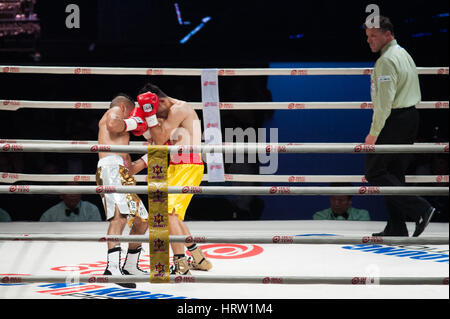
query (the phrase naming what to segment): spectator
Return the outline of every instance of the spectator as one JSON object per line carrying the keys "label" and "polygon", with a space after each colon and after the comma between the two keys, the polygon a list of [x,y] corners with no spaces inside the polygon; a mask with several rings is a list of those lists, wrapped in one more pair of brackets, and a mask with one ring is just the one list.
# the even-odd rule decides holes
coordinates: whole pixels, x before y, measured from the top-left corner
{"label": "spectator", "polygon": [[12,221],[10,215],[6,211],[1,208],[0,209],[0,222],[10,222]]}
{"label": "spectator", "polygon": [[[331,195],[330,198],[330,208],[325,209],[314,213],[313,218],[315,220],[349,220],[368,221],[370,220],[370,216],[368,211],[363,209],[357,209],[351,206],[352,204],[352,196],[346,195]],[[353,186],[350,184],[335,184],[331,186]]]}
{"label": "spectator", "polygon": [[[60,196],[62,201],[44,212],[40,219],[41,222],[73,222],[96,221],[102,221],[101,216],[98,208],[93,204],[87,201],[83,201],[80,194],[65,194]],[[77,185],[77,183],[68,183],[68,185]]]}

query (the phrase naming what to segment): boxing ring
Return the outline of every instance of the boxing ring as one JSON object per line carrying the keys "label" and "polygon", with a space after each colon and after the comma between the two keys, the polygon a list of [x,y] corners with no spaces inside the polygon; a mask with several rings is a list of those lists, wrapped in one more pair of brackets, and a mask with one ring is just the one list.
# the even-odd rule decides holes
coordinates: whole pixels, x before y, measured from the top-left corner
{"label": "boxing ring", "polygon": [[[0,298],[50,298],[65,299],[70,298],[167,299],[171,298],[256,299],[309,299],[372,298],[376,299],[397,298],[449,298],[447,285],[432,283],[425,285],[413,284],[413,278],[434,277],[448,277],[448,245],[394,245],[368,244],[364,246],[356,244],[243,244],[217,244],[205,243],[200,245],[215,266],[208,272],[194,272],[197,283],[182,282],[174,284],[152,284],[148,282],[137,282],[137,289],[122,288],[114,284],[97,281],[78,282],[80,276],[95,277],[102,274],[106,265],[104,242],[63,241],[0,241],[0,252],[1,276],[11,278],[8,284],[5,280],[0,286]],[[342,221],[337,228],[335,221],[223,221],[219,222],[186,222],[192,233],[214,236],[222,233],[237,239],[244,233],[249,236],[263,236],[276,233],[287,242],[291,237],[303,239],[314,237],[333,239],[337,237],[365,236],[384,227],[384,222],[360,222]],[[24,233],[39,235],[106,236],[107,222],[65,223],[37,223],[15,222],[11,224],[0,224],[0,234],[14,236]],[[17,276],[30,277],[30,275],[65,277],[62,283],[42,283],[13,282]],[[445,238],[448,234],[448,224],[431,223],[423,236]],[[379,278],[385,277],[407,278],[407,285],[386,284],[368,281],[364,284],[355,282],[360,278]],[[148,244],[144,243],[140,263],[141,269],[149,269]],[[227,277],[231,280],[244,276],[249,282],[254,277],[261,278],[261,284],[226,282]],[[224,282],[202,283],[201,278],[210,276],[220,277]],[[289,284],[281,281],[303,276],[305,280],[302,284]],[[305,278],[314,278],[323,281],[308,284]],[[341,280],[341,284],[332,284],[332,279]],[[379,248],[389,248],[393,250],[382,252]],[[408,222],[408,229],[414,229],[414,225]]]}
{"label": "boxing ring", "polygon": [[[150,269],[148,236],[106,236],[108,223],[28,223],[24,222],[0,223],[0,298],[87,298],[148,299],[294,299],[360,298],[381,299],[391,298],[434,299],[448,299],[448,224],[431,223],[420,238],[400,237],[372,237],[367,235],[381,230],[386,222],[314,221],[255,221],[187,222],[193,237],[172,236],[170,240],[176,242],[197,243],[215,266],[208,272],[193,271],[193,276],[170,276],[170,283],[150,283],[148,276],[102,276],[106,263],[105,242],[120,242],[124,252],[126,242],[143,242],[144,253],[139,262],[142,269]],[[168,187],[169,193],[205,195],[228,195],[232,194],[270,196],[339,195],[368,196],[399,195],[425,195],[448,196],[448,187],[440,187],[439,183],[448,183],[448,176],[407,176],[407,183],[434,183],[438,186],[373,187],[369,186],[353,187],[230,186]],[[448,143],[437,143],[406,145],[374,145],[339,143],[329,144],[302,144],[288,143],[266,144],[228,144],[221,145],[168,146],[170,153],[192,152],[253,153],[276,153],[280,155],[292,153],[448,153]],[[105,186],[15,185],[17,181],[56,182],[95,182],[93,175],[48,175],[2,172],[0,178],[0,193],[13,194],[22,197],[28,194],[101,194],[115,192],[147,194],[150,187],[142,185],[122,187]],[[0,152],[45,152],[68,153],[124,152],[132,154],[147,153],[147,145],[135,142],[125,146],[109,145],[97,145],[95,141],[48,141],[0,139]],[[0,66],[2,73],[33,73],[91,75],[171,75],[200,76],[201,70],[189,69],[51,67]],[[276,109],[294,110],[311,109],[373,109],[371,102],[352,102],[220,103],[221,110]],[[325,75],[371,75],[371,69],[227,69],[217,70],[219,76],[285,75],[290,76]],[[343,181],[365,183],[363,176],[281,176],[235,175],[227,174],[225,180],[243,182],[324,183]],[[52,102],[42,101],[0,100],[0,109],[13,111],[21,108],[90,109],[107,109],[110,102]],[[448,108],[448,101],[424,101],[416,107],[432,109]],[[448,68],[418,68],[419,74],[448,75]],[[137,282],[137,289],[121,288],[114,283]],[[147,175],[136,175],[138,183],[147,183]],[[201,109],[202,104],[193,102],[194,109]],[[408,222],[408,229],[412,231],[415,225]]]}

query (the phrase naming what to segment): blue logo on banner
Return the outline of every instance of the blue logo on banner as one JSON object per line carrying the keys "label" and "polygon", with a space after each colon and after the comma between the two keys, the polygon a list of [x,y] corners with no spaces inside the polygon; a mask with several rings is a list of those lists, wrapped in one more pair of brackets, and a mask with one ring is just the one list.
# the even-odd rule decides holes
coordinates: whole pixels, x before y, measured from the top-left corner
{"label": "blue logo on banner", "polygon": [[[81,298],[87,298],[91,299],[96,297],[111,298],[140,299],[192,299],[187,297],[171,295],[171,294],[154,293],[147,291],[115,287],[99,287],[98,285],[91,287],[83,283],[70,284],[62,283],[55,283],[51,284],[47,284],[38,286],[44,288],[49,288],[51,289],[40,293],[47,293],[52,294],[52,291],[57,292],[58,295],[65,296],[69,296]],[[84,285],[86,288],[82,289]]]}
{"label": "blue logo on banner", "polygon": [[357,244],[359,245],[345,246],[341,247],[350,250],[354,250],[389,256],[401,257],[408,258],[416,260],[427,260],[435,262],[444,263],[449,263],[449,256],[448,254],[428,252],[426,251],[406,249],[398,247],[393,246],[389,246],[368,244]]}

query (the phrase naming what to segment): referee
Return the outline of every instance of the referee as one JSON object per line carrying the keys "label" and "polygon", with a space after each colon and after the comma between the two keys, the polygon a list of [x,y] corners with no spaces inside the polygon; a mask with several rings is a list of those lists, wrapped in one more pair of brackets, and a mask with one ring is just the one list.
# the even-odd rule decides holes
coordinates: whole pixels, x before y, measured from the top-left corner
{"label": "referee", "polygon": [[[372,52],[381,54],[375,65],[371,80],[371,95],[374,108],[370,131],[365,140],[365,144],[413,144],[417,135],[419,124],[419,114],[415,106],[421,99],[421,95],[417,70],[414,61],[405,49],[398,45],[394,37],[393,25],[387,17],[379,16],[379,24],[376,28],[369,25],[367,20],[364,26],[368,43]],[[388,214],[388,222],[383,232],[373,234],[373,236],[409,236],[405,222],[407,216],[417,222],[413,236],[417,237],[424,231],[436,210],[424,198],[417,196],[386,196],[385,201]],[[365,176],[370,184],[376,186],[405,186],[405,175],[411,157],[407,154],[371,154],[366,156],[366,167]]]}

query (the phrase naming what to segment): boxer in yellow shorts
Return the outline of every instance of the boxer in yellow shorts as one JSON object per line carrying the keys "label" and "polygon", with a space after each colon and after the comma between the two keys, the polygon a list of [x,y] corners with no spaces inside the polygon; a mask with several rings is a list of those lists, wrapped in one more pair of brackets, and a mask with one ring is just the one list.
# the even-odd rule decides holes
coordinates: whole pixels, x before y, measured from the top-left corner
{"label": "boxer in yellow shorts", "polygon": [[[186,102],[169,97],[156,85],[148,83],[141,90],[137,100],[145,121],[147,122],[151,139],[147,137],[148,141],[160,145],[171,143],[177,145],[201,145],[201,128],[200,121],[194,109]],[[168,186],[199,186],[202,180],[204,168],[201,154],[172,154],[168,172]],[[172,274],[190,275],[190,270],[210,270],[213,266],[196,244],[171,243],[173,254],[174,265],[171,269]],[[185,214],[193,195],[189,194],[169,194],[168,198],[169,216],[169,232],[171,236],[190,236],[190,232],[184,221]],[[185,245],[193,258],[187,259],[185,255]]]}
{"label": "boxer in yellow shorts", "polygon": [[[168,186],[199,186],[202,181],[204,171],[204,167],[201,154],[182,154],[181,156],[177,155],[171,159],[168,171]],[[188,207],[193,196],[193,194],[168,194],[168,202],[169,212],[177,215],[180,221],[184,221],[185,214]]]}
{"label": "boxer in yellow shorts", "polygon": [[[204,171],[204,167],[201,154],[182,154],[181,156],[176,155],[171,158],[170,164],[168,170],[168,186],[199,186],[202,180]],[[183,222],[187,209],[194,194],[168,194],[168,207],[169,213],[172,217],[170,221],[172,228],[178,227],[178,231],[175,230],[176,234],[182,232],[183,235],[191,236],[189,230]],[[212,265],[206,258],[200,248],[194,244],[187,247],[192,257],[188,259],[184,262],[183,256],[174,256],[174,266],[171,273],[178,274],[188,274],[190,270],[202,270],[206,271],[211,269]],[[174,217],[178,217],[179,223]],[[177,226],[173,224],[178,224]]]}

